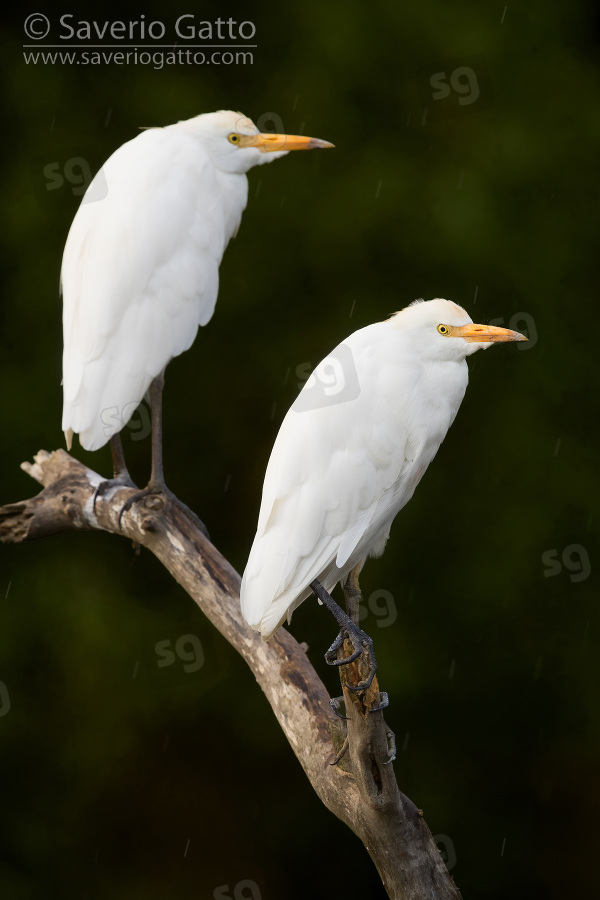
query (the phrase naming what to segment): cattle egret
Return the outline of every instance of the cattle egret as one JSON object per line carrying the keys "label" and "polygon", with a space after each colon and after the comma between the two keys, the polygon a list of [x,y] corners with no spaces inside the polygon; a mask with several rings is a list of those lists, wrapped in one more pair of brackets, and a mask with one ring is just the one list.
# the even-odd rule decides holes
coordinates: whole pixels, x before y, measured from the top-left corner
{"label": "cattle egret", "polygon": [[[528,340],[522,334],[503,328],[474,324],[464,309],[444,299],[416,301],[387,320],[356,331],[317,366],[285,417],[272,450],[265,477],[257,531],[242,581],[241,606],[245,620],[267,640],[312,592],[330,608],[342,629],[325,658],[330,664],[337,665],[356,659],[370,639],[358,627],[359,573],[367,558],[382,555],[394,517],[407,504],[455,418],[468,383],[467,356],[496,342]],[[328,594],[341,581],[349,614],[345,615]],[[355,652],[347,659],[337,660],[337,651],[347,636]],[[373,679],[373,666],[368,679],[353,689],[365,690]]]}
{"label": "cattle egret", "polygon": [[64,342],[63,369],[64,403],[62,425],[69,450],[74,432],[86,450],[96,450],[111,440],[115,475],[123,483],[131,484],[123,457],[119,434],[149,389],[152,414],[152,473],[148,488],[128,501],[127,507],[144,493],[165,490],[162,466],[161,429],[161,400],[164,369],[171,359],[191,347],[198,329],[212,318],[218,291],[219,265],[226,246],[239,227],[248,192],[247,170],[283,156],[292,150],[333,147],[328,142],[308,137],[261,133],[251,120],[234,111],[222,111],[203,115],[162,128],[149,128],[119,148],[107,161],[86,192],[72,224],[65,247],[61,274]]}

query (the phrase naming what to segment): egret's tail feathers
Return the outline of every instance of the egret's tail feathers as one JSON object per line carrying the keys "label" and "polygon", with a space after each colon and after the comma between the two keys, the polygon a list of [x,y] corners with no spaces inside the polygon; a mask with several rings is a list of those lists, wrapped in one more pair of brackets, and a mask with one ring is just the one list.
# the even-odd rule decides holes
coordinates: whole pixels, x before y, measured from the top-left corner
{"label": "egret's tail feathers", "polygon": [[253,629],[260,632],[263,641],[268,641],[275,633],[286,621],[290,624],[293,612],[311,593],[310,589],[307,589],[293,600],[289,592],[282,595],[274,601],[270,605],[259,621],[255,623],[248,621]]}
{"label": "egret's tail feathers", "polygon": [[299,595],[295,589],[284,591],[273,599],[265,598],[264,585],[261,585],[261,579],[255,575],[249,577],[246,571],[242,580],[240,599],[242,613],[246,621],[254,630],[259,631],[263,640],[267,641],[287,619],[289,624],[293,612],[301,602],[310,595],[310,589],[306,588]]}

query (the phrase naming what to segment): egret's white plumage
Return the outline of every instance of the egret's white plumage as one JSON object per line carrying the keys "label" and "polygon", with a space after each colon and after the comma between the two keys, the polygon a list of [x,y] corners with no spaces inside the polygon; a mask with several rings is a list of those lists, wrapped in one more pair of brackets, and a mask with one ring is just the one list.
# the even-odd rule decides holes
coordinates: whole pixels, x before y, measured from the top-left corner
{"label": "egret's white plumage", "polygon": [[[311,592],[309,586],[317,578],[328,592],[357,565],[383,552],[395,514],[408,502],[456,416],[468,382],[466,356],[499,340],[526,340],[509,330],[475,325],[464,310],[448,300],[438,299],[426,302],[418,301],[386,320],[354,332],[337,351],[320,363],[301,393],[304,402],[294,404],[283,421],[267,466],[257,532],[242,581],[241,604],[246,621],[267,639]],[[339,390],[337,403],[320,404],[317,384],[329,385],[337,364],[338,377],[358,384],[357,389]],[[447,333],[440,333],[437,326],[447,326]]]}
{"label": "egret's white plumage", "polygon": [[63,367],[64,404],[62,425],[69,447],[73,431],[79,434],[81,444],[90,451],[100,447],[125,425],[156,375],[162,372],[170,360],[192,346],[198,327],[207,323],[213,314],[218,291],[220,261],[230,238],[236,234],[247,201],[248,183],[245,173],[253,166],[284,156],[291,149],[333,146],[317,139],[278,135],[261,135],[252,121],[233,111],[205,114],[167,127],[148,129],[122,146],[109,158],[83,198],[68,235],[61,272],[64,342]]}

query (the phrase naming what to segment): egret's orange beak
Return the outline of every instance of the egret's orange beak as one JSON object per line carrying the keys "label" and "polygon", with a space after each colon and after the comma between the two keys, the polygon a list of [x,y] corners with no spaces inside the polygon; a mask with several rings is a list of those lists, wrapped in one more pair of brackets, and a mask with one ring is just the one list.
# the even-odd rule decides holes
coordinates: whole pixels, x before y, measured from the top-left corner
{"label": "egret's orange beak", "polygon": [[284,151],[333,148],[335,144],[319,139],[305,136],[278,134],[270,134],[260,133],[252,136],[242,135],[239,142],[239,147],[256,147],[263,153],[278,151]]}
{"label": "egret's orange beak", "polygon": [[519,341],[527,341],[528,338],[517,332],[509,329],[493,326],[470,323],[470,324],[458,327],[456,326],[451,329],[451,335],[461,337],[470,342],[496,342]]}

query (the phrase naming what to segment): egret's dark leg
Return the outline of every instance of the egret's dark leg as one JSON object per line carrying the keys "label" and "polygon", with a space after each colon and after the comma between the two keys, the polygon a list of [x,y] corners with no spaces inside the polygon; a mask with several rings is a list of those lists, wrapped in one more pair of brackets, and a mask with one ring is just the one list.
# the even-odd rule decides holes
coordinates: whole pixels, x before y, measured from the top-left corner
{"label": "egret's dark leg", "polygon": [[110,445],[113,463],[113,474],[115,480],[122,480],[122,482],[135,486],[130,476],[125,462],[122,443],[119,432],[110,438]]}
{"label": "egret's dark leg", "polygon": [[[149,390],[151,413],[151,452],[152,456],[151,471],[151,476],[147,486],[141,491],[129,499],[121,511],[121,515],[142,497],[152,493],[169,493],[166,488],[163,471],[162,442],[162,392],[164,385],[164,372],[152,380]],[[122,464],[124,467],[124,462],[121,445],[116,449],[121,451],[120,457],[115,457],[115,448],[110,441],[113,451],[113,458],[115,466]]]}
{"label": "egret's dark leg", "polygon": [[340,712],[340,703],[345,702],[343,697],[330,698],[330,705],[335,715],[339,718],[343,720],[348,720],[349,718],[348,716],[344,715]]}
{"label": "egret's dark leg", "polygon": [[111,452],[113,464],[113,479],[101,482],[94,495],[93,504],[94,514],[96,510],[97,501],[101,498],[111,489],[118,486],[125,486],[133,488],[137,487],[131,478],[125,462],[122,444],[120,434],[117,433],[111,437],[110,442]]}
{"label": "egret's dark leg", "polygon": [[149,391],[151,408],[152,446],[152,457],[151,476],[147,486],[130,497],[123,506],[119,515],[119,524],[124,513],[130,509],[134,504],[151,495],[156,495],[170,501],[187,515],[203,533],[207,537],[209,536],[206,528],[197,515],[183,503],[166,487],[163,470],[162,435],[162,393],[164,385],[164,371],[152,380]]}
{"label": "egret's dark leg", "polygon": [[[349,717],[340,712],[340,703],[345,702],[343,697],[330,698],[330,705],[335,715],[339,718],[347,721]],[[378,706],[369,708],[371,712],[381,710],[389,706],[389,700],[387,692],[382,691],[379,695],[380,702]]]}
{"label": "egret's dark leg", "polygon": [[[340,627],[340,633],[325,655],[326,662],[331,665],[346,665],[362,657],[357,665],[357,673],[353,673],[351,677],[361,676],[367,668],[366,678],[355,685],[350,683],[347,676],[342,678],[342,683],[345,688],[359,694],[350,706],[359,705],[362,717],[384,709],[390,704],[386,692],[380,692],[376,676],[377,666],[371,638],[358,627],[360,609],[361,593],[358,578],[362,565],[357,565],[349,574],[342,585],[347,609],[346,615],[317,580],[310,584],[310,588],[335,617]],[[349,704],[344,696],[330,700],[331,707],[336,716],[342,719],[348,719],[350,715],[343,715],[340,710],[340,704],[344,702],[345,712],[350,713]],[[392,732],[387,728],[388,758],[384,764],[390,764],[396,756],[395,738]],[[347,737],[331,765],[337,765],[348,751],[350,738]],[[347,639],[351,644],[354,651],[348,658],[337,659],[338,654]]]}
{"label": "egret's dark leg", "polygon": [[359,625],[359,616],[360,602],[362,599],[362,595],[358,579],[361,568],[360,564],[353,568],[347,577],[342,586],[348,614],[355,624]]}
{"label": "egret's dark leg", "polygon": [[[369,662],[369,670],[366,679],[357,685],[346,685],[352,691],[364,691],[370,686],[377,670],[377,664],[374,656],[372,639],[342,610],[317,579],[310,584],[311,590],[327,608],[339,624],[340,630],[338,636],[325,655],[325,659],[328,664],[334,666],[348,665],[354,661],[367,650]],[[347,638],[351,644],[354,652],[349,656],[338,660],[337,653]],[[358,605],[356,614],[358,617]]]}
{"label": "egret's dark leg", "polygon": [[[347,689],[360,692],[359,696],[353,701],[352,705],[358,705],[362,710],[362,716],[383,710],[389,706],[389,701],[387,693],[379,690],[378,680],[375,676],[377,664],[373,654],[372,641],[367,646],[363,646],[363,659],[358,662],[360,675],[368,667],[367,678],[357,686],[350,684],[346,678],[341,680]],[[358,564],[350,572],[342,585],[348,616],[358,629],[362,596],[359,582],[359,575],[363,564]],[[383,764],[388,766],[396,757],[395,737],[392,731],[386,726],[386,735],[388,747],[388,758]],[[340,712],[340,704],[344,702],[345,712],[349,712],[349,706],[344,697],[329,700],[333,711],[339,718],[349,718]],[[348,750],[348,737],[331,765],[337,765]],[[338,639],[333,646],[341,646]]]}
{"label": "egret's dark leg", "polygon": [[162,441],[162,393],[164,385],[164,372],[152,380],[149,391],[151,410],[152,444],[152,458],[151,477],[148,487],[156,488],[160,490],[165,488],[163,468]]}
{"label": "egret's dark leg", "polygon": [[[342,585],[347,611],[350,618],[358,627],[360,614],[360,604],[362,600],[362,594],[359,583],[359,577],[362,567],[362,563],[358,563],[350,572]],[[379,696],[379,705],[370,707],[371,712],[377,711],[385,708],[390,704],[386,692],[381,692]],[[375,670],[377,665],[375,661]]]}

